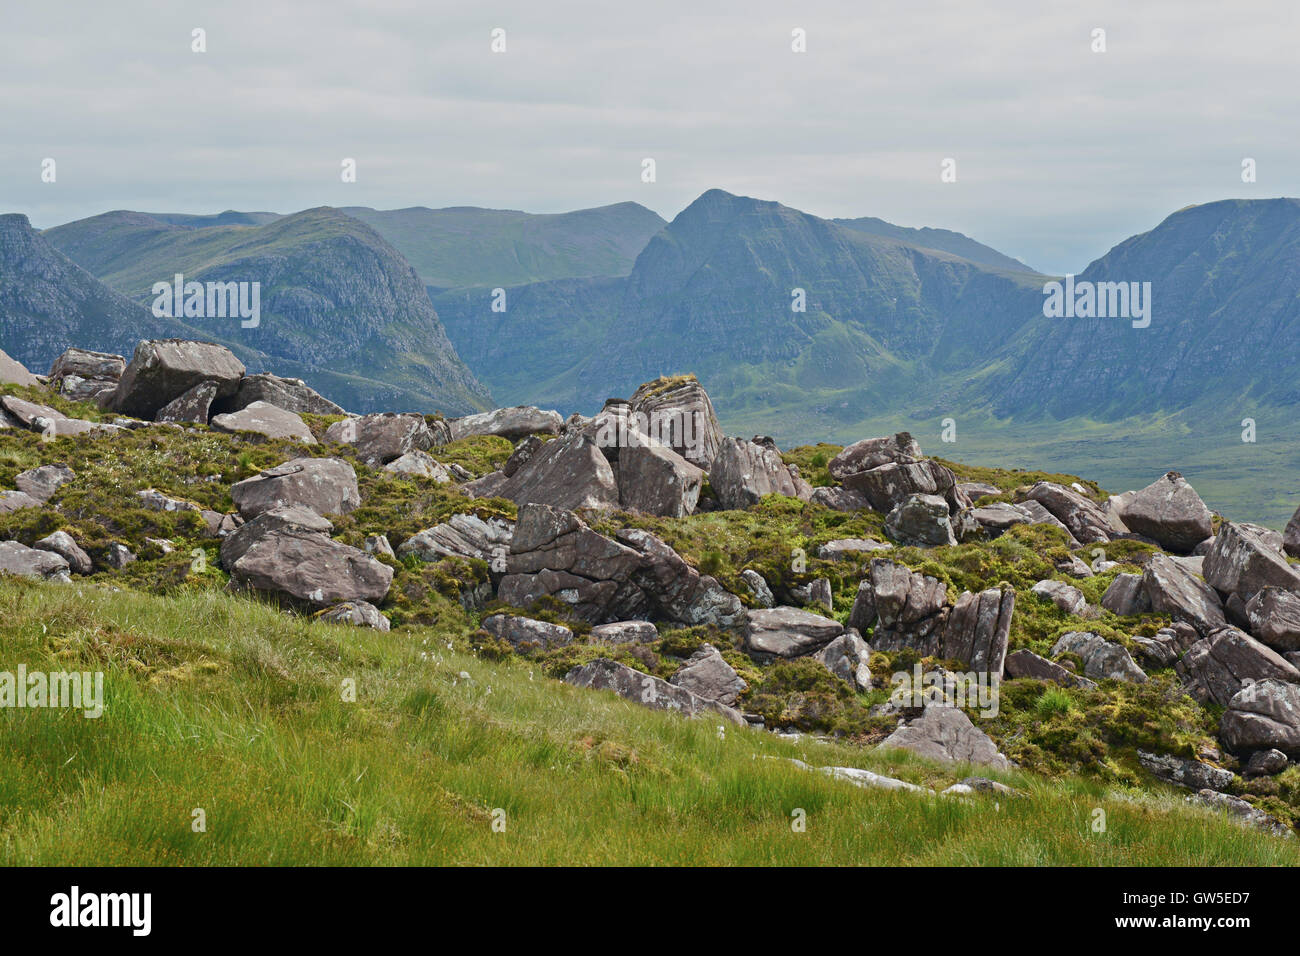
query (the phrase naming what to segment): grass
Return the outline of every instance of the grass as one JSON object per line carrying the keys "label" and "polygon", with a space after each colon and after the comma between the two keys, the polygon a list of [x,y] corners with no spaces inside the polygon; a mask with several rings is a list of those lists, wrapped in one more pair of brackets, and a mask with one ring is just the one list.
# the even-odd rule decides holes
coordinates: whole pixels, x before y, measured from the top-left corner
{"label": "grass", "polygon": [[[1025,800],[949,799],[860,789],[772,758],[796,757],[816,765],[857,765],[941,789],[967,771],[808,738],[797,740],[649,711],[606,694],[574,689],[544,677],[529,660],[485,661],[468,653],[464,637],[448,629],[411,627],[386,634],[307,621],[245,599],[208,590],[159,596],[110,590],[90,582],[63,585],[0,580],[0,639],[4,668],[104,670],[107,710],[98,721],[59,710],[0,710],[0,860],[6,864],[337,865],[458,864],[1296,865],[1300,847],[1185,805],[1177,791],[1146,792],[1079,779],[1056,781],[1021,772],[996,775],[1027,793]],[[1092,832],[1093,810],[1106,810],[1106,832]],[[1042,708],[1054,716],[1072,706],[1055,697]],[[791,827],[797,808],[806,812],[806,833]],[[343,701],[344,680],[355,681],[356,702]],[[195,809],[204,810],[207,832],[194,832]]]}

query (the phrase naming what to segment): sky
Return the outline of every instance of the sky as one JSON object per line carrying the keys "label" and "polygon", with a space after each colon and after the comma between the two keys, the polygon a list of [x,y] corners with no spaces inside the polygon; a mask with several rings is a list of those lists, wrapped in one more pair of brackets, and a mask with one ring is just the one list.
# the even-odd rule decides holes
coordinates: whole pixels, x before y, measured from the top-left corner
{"label": "sky", "polygon": [[[956,229],[1049,273],[1078,272],[1117,243],[1190,204],[1240,197],[1300,196],[1300,129],[1295,108],[1299,6],[1290,0],[1150,0],[1118,2],[880,0],[874,3],[747,0],[636,3],[223,0],[11,3],[0,16],[0,212],[25,212],[40,229],[114,209],[203,213],[232,209],[289,212],[320,205],[389,207],[470,205],[553,213],[633,200],[670,219],[709,187],[776,201],[825,217],[875,216],[902,225]],[[356,182],[341,182],[343,159],[356,160]],[[1241,181],[1245,158],[1255,159],[1257,182]],[[956,182],[940,181],[945,159],[955,160]],[[655,182],[642,182],[644,159],[655,160]],[[205,31],[206,53],[192,50],[194,29]],[[55,182],[41,180],[44,160],[54,159]],[[804,30],[806,53],[792,50],[794,30]],[[490,49],[495,29],[504,30],[505,52]],[[1105,30],[1105,52],[1094,52],[1097,29]]]}

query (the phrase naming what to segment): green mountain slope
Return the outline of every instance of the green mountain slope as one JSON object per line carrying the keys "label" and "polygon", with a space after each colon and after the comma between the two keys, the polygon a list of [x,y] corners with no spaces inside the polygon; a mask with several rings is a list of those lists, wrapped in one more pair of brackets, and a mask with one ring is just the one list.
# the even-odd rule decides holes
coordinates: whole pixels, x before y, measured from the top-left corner
{"label": "green mountain slope", "polygon": [[579,277],[626,275],[648,240],[664,226],[663,218],[633,201],[613,205],[559,214],[536,215],[517,211],[461,207],[434,209],[419,207],[384,211],[350,206],[341,210],[373,227],[412,263],[426,285],[438,288],[468,286],[504,287],[530,282]]}
{"label": "green mountain slope", "polygon": [[924,248],[947,252],[969,260],[999,269],[1029,272],[1037,271],[1019,261],[962,234],[949,230],[926,227],[920,228],[901,227],[874,217],[862,217],[850,219],[838,218],[831,220],[841,226],[870,234],[894,239]]}
{"label": "green mountain slope", "polygon": [[195,281],[258,281],[261,285],[261,322],[257,328],[242,328],[237,321],[225,319],[190,320],[206,337],[235,342],[254,352],[290,363],[293,371],[348,408],[360,411],[400,408],[460,414],[488,407],[491,398],[451,347],[423,286],[408,262],[368,226],[336,210],[322,207],[275,219],[262,225],[175,225],[137,212],[110,213],[46,231],[49,242],[116,290],[145,305],[152,304],[151,285],[180,273]]}

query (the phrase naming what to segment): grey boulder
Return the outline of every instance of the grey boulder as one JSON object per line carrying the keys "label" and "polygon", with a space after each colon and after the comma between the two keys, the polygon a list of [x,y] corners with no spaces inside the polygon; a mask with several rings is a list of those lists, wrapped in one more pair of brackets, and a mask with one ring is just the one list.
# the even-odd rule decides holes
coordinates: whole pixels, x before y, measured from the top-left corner
{"label": "grey boulder", "polygon": [[251,402],[238,411],[215,415],[210,423],[215,430],[231,433],[245,432],[259,434],[272,439],[290,439],[306,444],[316,444],[316,440],[305,422],[295,413],[264,401],[259,400]]}
{"label": "grey boulder", "polygon": [[338,458],[296,458],[232,485],[231,497],[242,516],[249,518],[274,509],[300,505],[321,514],[346,514],[356,509],[361,502],[355,471],[350,464]]}

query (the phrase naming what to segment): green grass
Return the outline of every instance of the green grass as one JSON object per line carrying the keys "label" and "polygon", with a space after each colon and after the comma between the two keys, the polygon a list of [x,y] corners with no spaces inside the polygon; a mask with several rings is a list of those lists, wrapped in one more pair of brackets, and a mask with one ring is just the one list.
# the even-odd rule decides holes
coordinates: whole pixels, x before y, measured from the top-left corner
{"label": "green grass", "polygon": [[[800,741],[663,714],[547,679],[527,660],[484,661],[468,653],[463,636],[445,629],[407,628],[387,634],[315,623],[245,599],[209,591],[164,597],[108,590],[89,583],[56,585],[0,581],[0,640],[4,668],[105,670],[107,710],[98,721],[56,710],[0,710],[0,860],[7,864],[340,864],[583,864],[1296,865],[1300,847],[1186,806],[1174,790],[1153,794],[1081,780],[1055,781],[1022,772],[996,775],[1027,793],[1026,799],[961,801],[859,789],[770,758],[795,757],[813,764],[863,766],[934,787],[947,786],[966,770],[805,738]],[[1106,832],[1092,832],[1094,809],[1106,811]],[[356,702],[341,700],[344,679],[356,681]],[[806,811],[806,833],[791,829],[795,809]],[[206,813],[206,833],[191,829],[196,807]],[[493,830],[497,810],[504,811],[505,831]],[[1042,707],[1058,715],[1060,701]]]}

